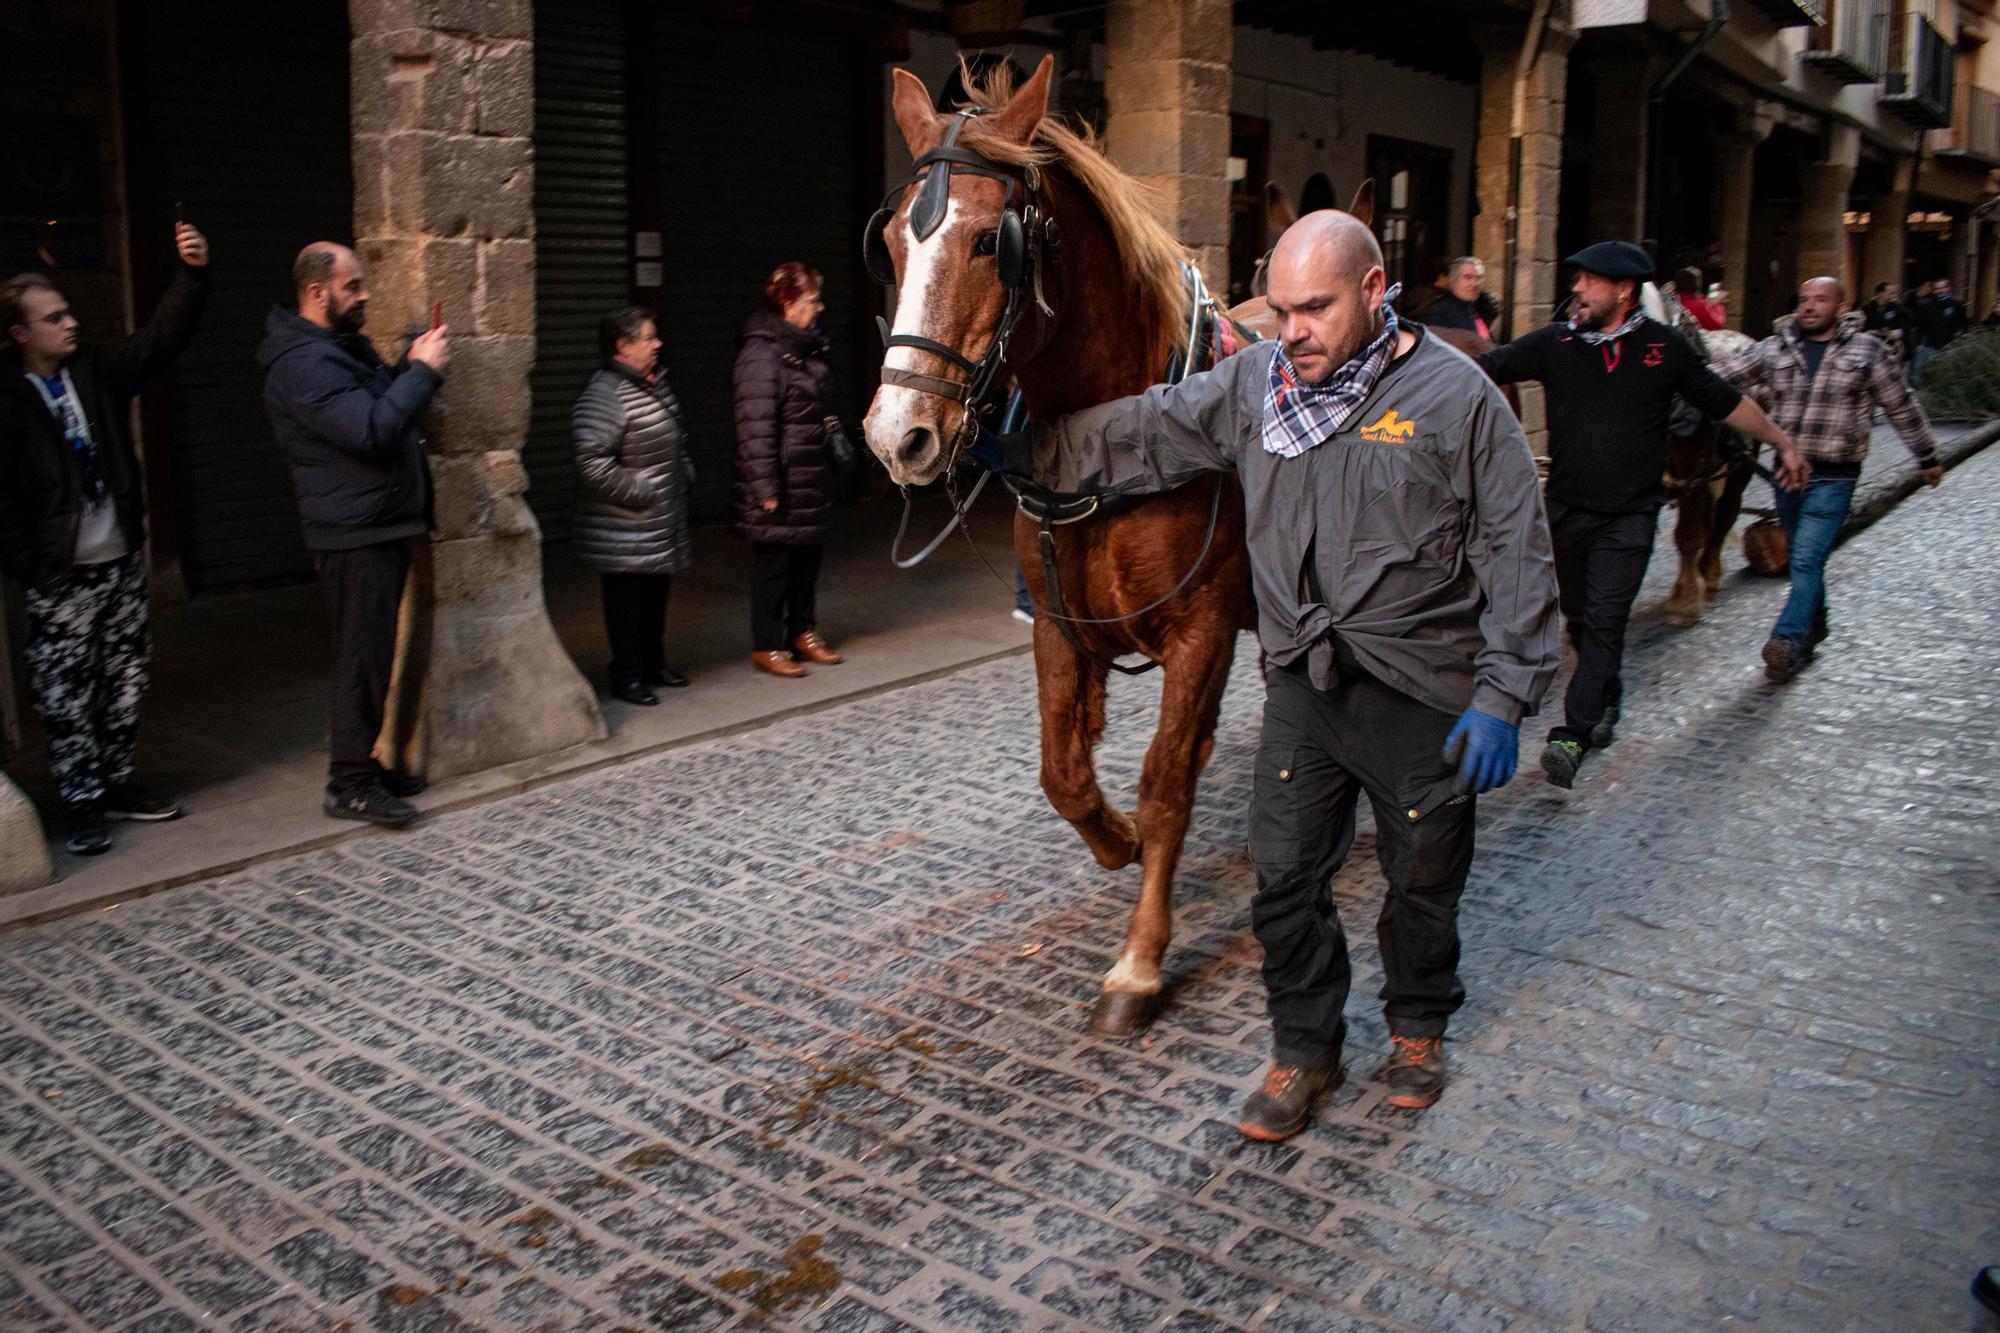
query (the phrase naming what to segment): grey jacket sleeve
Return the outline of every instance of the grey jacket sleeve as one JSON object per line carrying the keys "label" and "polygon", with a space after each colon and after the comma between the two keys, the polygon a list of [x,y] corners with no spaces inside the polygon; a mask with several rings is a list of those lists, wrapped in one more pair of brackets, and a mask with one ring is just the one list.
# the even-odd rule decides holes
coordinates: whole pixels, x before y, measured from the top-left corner
{"label": "grey jacket sleeve", "polygon": [[1480,621],[1484,644],[1476,656],[1473,707],[1517,726],[1523,716],[1536,712],[1559,666],[1560,648],[1557,594],[1551,543],[1540,483],[1522,428],[1496,389],[1488,385],[1469,421],[1470,520],[1466,539],[1466,557],[1484,595]]}
{"label": "grey jacket sleeve", "polygon": [[623,464],[619,455],[626,425],[626,414],[615,388],[594,376],[580,395],[572,410],[572,430],[579,482],[589,497],[625,508],[644,508],[661,500],[660,487],[644,474]]}
{"label": "grey jacket sleeve", "polygon": [[1070,414],[1004,439],[1006,469],[1059,492],[1148,494],[1168,491],[1204,473],[1233,469],[1246,432],[1259,430],[1258,413],[1242,408],[1247,376],[1256,376],[1258,385],[1272,355],[1253,348],[1172,386],[1158,385],[1143,393]]}

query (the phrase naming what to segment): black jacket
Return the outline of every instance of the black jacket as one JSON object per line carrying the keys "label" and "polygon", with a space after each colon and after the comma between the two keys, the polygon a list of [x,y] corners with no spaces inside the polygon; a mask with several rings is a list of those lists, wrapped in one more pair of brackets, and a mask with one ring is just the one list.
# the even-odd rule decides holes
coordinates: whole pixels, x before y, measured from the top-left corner
{"label": "black jacket", "polygon": [[389,367],[361,334],[336,334],[307,321],[289,308],[273,308],[258,356],[265,373],[264,401],[278,445],[291,466],[307,547],[316,550],[341,550],[411,537],[429,527],[430,481],[420,418],[443,382],[438,374],[422,362]]}
{"label": "black jacket", "polygon": [[1564,324],[1548,324],[1475,359],[1500,386],[1528,380],[1541,381],[1546,391],[1550,469],[1546,496],[1564,504],[1605,513],[1635,513],[1663,503],[1672,401],[1678,393],[1710,420],[1729,416],[1743,395],[1707,367],[1700,354],[1679,332],[1648,318],[1612,343],[1591,344]]}
{"label": "black jacket", "polygon": [[[35,387],[27,381],[18,348],[0,354],[0,567],[30,587],[46,586],[66,576],[72,567],[83,493],[82,473],[72,449]],[[182,265],[148,324],[129,337],[105,343],[84,343],[62,366],[70,375],[97,451],[100,467],[130,548],[137,552],[144,543],[144,477],[128,433],[129,406],[146,379],[166,366],[191,341],[208,292],[208,270]]]}
{"label": "black jacket", "polygon": [[1424,307],[1419,321],[1429,326],[1458,328],[1470,332],[1479,332],[1478,319],[1481,315],[1477,302],[1465,302],[1449,291],[1443,291]]}
{"label": "black jacket", "polygon": [[1942,298],[1927,298],[1918,302],[1915,308],[1915,320],[1926,345],[1940,350],[1968,326],[1968,320],[1965,308],[1955,297],[1947,296]]}
{"label": "black jacket", "polygon": [[[747,320],[734,373],[734,398],[737,447],[734,491],[737,533],[753,541],[801,545],[824,544],[829,523],[833,477],[824,421],[831,412],[831,375],[824,337],[816,330],[798,330],[773,313],[761,309]],[[778,499],[776,510],[766,513],[760,505],[767,498]]]}

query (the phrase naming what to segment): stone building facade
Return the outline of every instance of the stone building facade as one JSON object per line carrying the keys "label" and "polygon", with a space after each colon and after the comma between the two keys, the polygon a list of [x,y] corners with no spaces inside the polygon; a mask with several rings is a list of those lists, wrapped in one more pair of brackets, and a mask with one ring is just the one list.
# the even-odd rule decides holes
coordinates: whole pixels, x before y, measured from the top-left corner
{"label": "stone building facade", "polygon": [[[663,309],[711,486],[727,476],[726,365],[760,265],[798,255],[823,268],[837,313],[836,379],[857,411],[872,380],[874,292],[860,276],[855,236],[885,184],[908,167],[886,111],[888,68],[908,62],[936,88],[960,48],[1059,58],[1063,101],[1100,119],[1111,155],[1156,188],[1165,218],[1221,292],[1270,238],[1251,202],[1271,180],[1289,197],[1346,197],[1365,173],[1402,199],[1378,225],[1408,273],[1458,252],[1480,254],[1514,333],[1547,321],[1563,294],[1562,253],[1610,234],[1652,242],[1664,263],[1717,241],[1734,324],[1758,330],[1811,273],[1844,275],[1851,289],[1949,272],[1983,314],[2000,272],[1990,217],[2000,180],[2000,52],[1989,54],[1994,0],[1404,0],[1392,10],[1251,0],[1015,0],[1010,4],[912,0],[868,12],[802,0],[697,0],[670,13],[629,0],[305,0],[206,28],[190,48],[137,0],[83,0],[59,6],[0,5],[15,75],[0,86],[0,117],[62,143],[92,186],[63,234],[0,202],[0,266],[52,262],[91,332],[116,333],[147,308],[163,277],[151,238],[188,179],[217,219],[220,291],[203,336],[214,356],[144,403],[139,422],[153,492],[155,580],[163,595],[221,595],[248,570],[304,575],[280,465],[255,435],[254,374],[225,335],[281,293],[289,252],[319,234],[353,239],[370,270],[382,350],[399,352],[407,322],[437,299],[454,329],[455,363],[432,417],[437,522],[408,599],[388,752],[442,777],[559,750],[603,734],[594,695],[552,632],[543,597],[544,541],[561,544],[567,501],[562,399],[588,362],[595,311],[633,297]],[[0,884],[46,876],[29,810],[0,778]]]}

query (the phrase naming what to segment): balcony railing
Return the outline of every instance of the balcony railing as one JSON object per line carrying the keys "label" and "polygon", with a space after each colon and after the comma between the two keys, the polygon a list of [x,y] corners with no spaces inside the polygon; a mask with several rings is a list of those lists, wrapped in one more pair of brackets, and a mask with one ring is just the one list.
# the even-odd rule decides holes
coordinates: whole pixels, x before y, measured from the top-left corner
{"label": "balcony railing", "polygon": [[1802,56],[1806,62],[1842,83],[1871,83],[1881,80],[1887,61],[1890,21],[1886,0],[1836,0],[1829,24],[1813,32],[1813,44]]}
{"label": "balcony railing", "polygon": [[1892,46],[1879,100],[1882,106],[1914,125],[1926,128],[1945,128],[1952,124],[1954,71],[1952,46],[1923,15],[1912,12],[1891,28]]}
{"label": "balcony railing", "polygon": [[1779,27],[1818,25],[1825,19],[1826,0],[1750,0],[1751,4]]}
{"label": "balcony railing", "polygon": [[1975,159],[1985,165],[2000,166],[2000,95],[1986,89],[1962,84],[1957,90],[1952,144],[1939,150],[1938,154]]}

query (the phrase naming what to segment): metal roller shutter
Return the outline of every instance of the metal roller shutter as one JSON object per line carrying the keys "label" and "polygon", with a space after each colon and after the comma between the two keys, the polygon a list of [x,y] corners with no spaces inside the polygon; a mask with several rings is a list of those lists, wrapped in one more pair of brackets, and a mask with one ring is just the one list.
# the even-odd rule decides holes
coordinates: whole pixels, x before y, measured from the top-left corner
{"label": "metal roller shutter", "polygon": [[[345,5],[329,0],[264,6],[208,2],[122,7],[121,22],[138,25],[145,67],[133,81],[140,104],[128,118],[155,198],[135,202],[145,227],[156,211],[162,234],[176,199],[213,243],[212,294],[197,337],[165,382],[167,439],[152,441],[170,458],[184,575],[191,591],[310,576],[288,468],[272,440],[261,397],[262,377],[255,356],[270,305],[290,299],[290,266],[297,249],[314,239],[350,239],[352,230]],[[313,52],[312,59],[276,59],[279,52]]]}
{"label": "metal roller shutter", "polygon": [[537,264],[537,355],[531,378],[532,413],[524,460],[530,483],[528,498],[550,543],[566,543],[575,486],[569,421],[572,404],[599,362],[595,324],[606,311],[631,301],[627,111],[623,18],[616,0],[537,0],[534,17]]}
{"label": "metal roller shutter", "polygon": [[780,261],[800,259],[824,274],[837,410],[850,415],[867,400],[858,392],[854,330],[862,325],[856,192],[865,178],[861,116],[866,80],[880,77],[880,65],[863,62],[852,43],[775,24],[761,24],[751,32],[669,17],[661,21],[659,42],[660,178],[664,271],[661,299],[665,365],[688,419],[699,475],[694,509],[701,516],[723,515],[729,509],[734,450],[732,372],[741,326],[758,304],[767,275]]}

